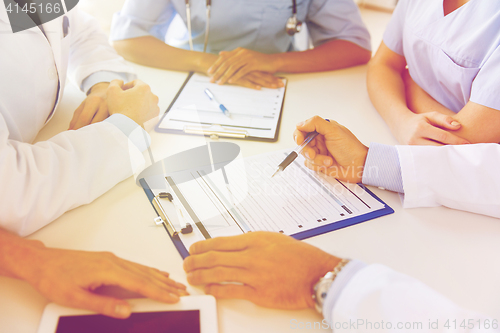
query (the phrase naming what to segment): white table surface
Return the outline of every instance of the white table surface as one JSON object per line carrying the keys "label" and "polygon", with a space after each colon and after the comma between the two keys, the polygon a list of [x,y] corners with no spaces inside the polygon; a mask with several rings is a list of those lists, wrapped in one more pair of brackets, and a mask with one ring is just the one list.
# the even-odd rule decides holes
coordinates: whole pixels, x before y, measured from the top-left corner
{"label": "white table surface", "polygon": [[[444,208],[403,209],[399,195],[375,188],[371,190],[395,210],[394,214],[309,239],[305,241],[333,254],[362,260],[368,263],[381,263],[419,279],[465,308],[473,309],[499,319],[500,309],[500,266],[497,257],[500,252],[500,220]],[[143,191],[130,177],[90,204],[74,209],[29,237],[43,241],[47,246],[71,249],[98,251],[111,251],[121,257],[170,272],[174,279],[186,283],[180,256],[163,228],[153,225],[155,214]],[[349,128],[365,145],[374,141],[387,144],[397,144],[389,130],[370,102],[366,89],[366,65],[334,72],[294,75],[287,75],[289,81],[286,95],[279,139],[276,143],[249,142],[232,140],[240,146],[244,157],[294,146],[292,134],[296,123],[317,114],[335,120]],[[302,322],[322,321],[314,310],[288,311],[266,309],[241,300],[218,300],[218,313],[220,332],[283,332],[294,331],[289,323],[293,319]],[[25,282],[0,276],[0,332],[36,332],[46,300]],[[161,111],[165,110],[186,77],[186,73],[166,71],[134,65],[141,79],[151,85],[154,93],[160,97]],[[73,112],[85,96],[69,84],[57,114],[40,134],[37,140],[44,140],[67,128]],[[153,133],[155,156],[167,156],[205,143],[205,138]],[[363,15],[374,37],[374,45],[378,45],[388,14],[364,10]],[[189,286],[189,293],[201,294],[203,289]]]}

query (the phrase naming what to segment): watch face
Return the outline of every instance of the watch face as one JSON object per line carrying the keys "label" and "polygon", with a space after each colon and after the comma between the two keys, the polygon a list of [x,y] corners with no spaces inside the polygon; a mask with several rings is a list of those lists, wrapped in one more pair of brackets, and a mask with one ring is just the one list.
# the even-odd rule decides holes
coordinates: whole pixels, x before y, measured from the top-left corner
{"label": "watch face", "polygon": [[329,290],[333,282],[333,278],[327,272],[327,275],[319,280],[317,284],[315,285],[313,289],[314,291],[313,298],[315,301],[315,306],[318,312],[322,313],[322,310],[325,298],[326,298]]}

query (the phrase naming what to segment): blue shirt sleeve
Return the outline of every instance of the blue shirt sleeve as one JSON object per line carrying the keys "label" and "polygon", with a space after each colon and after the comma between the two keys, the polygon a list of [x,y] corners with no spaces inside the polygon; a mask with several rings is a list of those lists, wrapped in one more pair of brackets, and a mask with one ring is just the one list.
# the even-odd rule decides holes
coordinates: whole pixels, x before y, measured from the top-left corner
{"label": "blue shirt sleeve", "polygon": [[110,36],[110,40],[114,41],[147,36],[152,36],[165,42],[165,37],[168,29],[177,12],[170,0],[126,0],[126,1],[121,11],[116,13],[113,17]]}
{"label": "blue shirt sleeve", "polygon": [[398,153],[396,147],[392,146],[375,143],[371,143],[368,153],[363,172],[362,183],[366,185],[381,187],[395,192],[404,193],[400,162]]}
{"label": "blue shirt sleeve", "polygon": [[135,122],[131,119],[124,115],[120,114],[114,114],[104,121],[111,123],[124,133],[133,144],[142,152],[146,150],[150,146],[151,142],[151,138],[149,134],[141,127]]}
{"label": "blue shirt sleeve", "polygon": [[314,46],[320,45],[331,40],[338,39],[349,41],[356,44],[365,49],[371,50],[371,45],[370,36],[368,31],[362,20],[360,12],[353,0],[312,0],[309,6],[306,18],[307,27]]}

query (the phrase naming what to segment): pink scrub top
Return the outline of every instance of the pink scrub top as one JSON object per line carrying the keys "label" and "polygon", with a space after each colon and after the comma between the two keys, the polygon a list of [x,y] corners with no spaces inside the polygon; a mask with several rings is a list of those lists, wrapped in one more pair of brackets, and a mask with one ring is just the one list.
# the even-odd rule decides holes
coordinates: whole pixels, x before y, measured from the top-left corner
{"label": "pink scrub top", "polygon": [[382,40],[394,52],[405,57],[411,78],[437,101],[454,112],[459,112],[469,101],[500,110],[500,0],[472,0],[444,17],[443,0],[400,0]]}

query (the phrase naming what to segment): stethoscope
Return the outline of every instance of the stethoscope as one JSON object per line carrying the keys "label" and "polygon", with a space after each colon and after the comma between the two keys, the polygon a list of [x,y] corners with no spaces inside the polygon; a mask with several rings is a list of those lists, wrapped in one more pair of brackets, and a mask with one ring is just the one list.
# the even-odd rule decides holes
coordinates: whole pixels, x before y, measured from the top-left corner
{"label": "stethoscope", "polygon": [[[286,21],[285,29],[288,35],[293,36],[297,33],[301,31],[302,23],[297,17],[297,7],[296,0],[292,0],[292,16]],[[211,0],[206,0],[206,16],[207,16],[205,32],[205,36],[203,52],[206,52],[206,50],[208,43],[210,24]],[[193,51],[192,29],[191,24],[191,17],[190,0],[185,0],[186,6],[186,12],[188,33],[190,50]]]}

